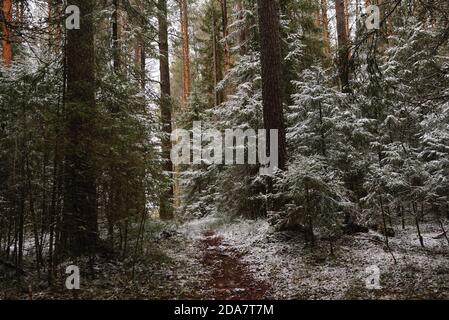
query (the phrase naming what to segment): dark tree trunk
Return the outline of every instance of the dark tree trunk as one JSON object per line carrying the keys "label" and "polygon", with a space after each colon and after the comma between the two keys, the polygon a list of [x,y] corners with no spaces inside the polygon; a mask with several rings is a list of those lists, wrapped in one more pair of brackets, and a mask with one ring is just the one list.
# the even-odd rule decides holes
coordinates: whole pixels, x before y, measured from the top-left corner
{"label": "dark tree trunk", "polygon": [[[259,26],[261,55],[263,96],[263,108],[264,126],[266,130],[275,129],[279,130],[279,169],[285,170],[286,166],[286,141],[283,114],[283,109],[281,77],[281,72],[282,68],[281,57],[280,28],[279,8],[277,0],[258,0]],[[268,138],[267,144],[270,143]]]}
{"label": "dark tree trunk", "polygon": [[146,47],[142,38],[140,46],[140,77],[141,87],[145,92],[146,84]]}
{"label": "dark tree trunk", "polygon": [[117,72],[120,70],[121,64],[120,54],[119,23],[119,9],[120,11],[119,2],[121,0],[113,0],[114,9],[112,19],[112,37],[113,57],[113,61],[114,71]]}
{"label": "dark tree trunk", "polygon": [[338,48],[339,54],[339,74],[342,90],[343,92],[347,92],[349,89],[349,47],[348,30],[346,18],[345,0],[335,0],[335,3],[337,23]]}
{"label": "dark tree trunk", "polygon": [[92,16],[94,5],[94,1],[72,0],[70,4],[76,5],[80,8],[81,16],[81,30],[67,30],[66,58],[67,70],[67,89],[65,109],[66,121],[65,169],[64,192],[64,202],[62,239],[64,244],[63,249],[66,253],[75,256],[91,253],[96,250],[98,236],[96,194],[96,178],[93,155],[95,131],[95,87],[94,64],[94,30]]}
{"label": "dark tree trunk", "polygon": [[221,4],[222,18],[222,24],[223,38],[225,39],[224,46],[224,72],[227,73],[230,67],[231,63],[231,58],[229,44],[227,38],[229,34],[228,25],[229,25],[228,20],[228,7],[227,0],[220,0]]}
{"label": "dark tree trunk", "polygon": [[159,16],[159,43],[160,65],[161,98],[160,102],[162,123],[163,128],[162,149],[164,164],[164,170],[169,174],[168,185],[161,196],[160,203],[160,215],[161,219],[168,220],[173,218],[173,201],[174,189],[172,179],[173,166],[170,159],[171,145],[170,136],[172,129],[171,91],[170,86],[170,73],[169,58],[168,35],[167,10],[167,0],[159,0],[158,5],[160,13]]}
{"label": "dark tree trunk", "polygon": [[214,105],[217,106],[221,104],[223,100],[223,95],[221,91],[217,89],[218,84],[222,78],[221,64],[219,61],[219,56],[218,47],[219,37],[217,33],[217,22],[214,7],[212,10],[213,29],[212,27],[212,40],[213,62],[213,66],[214,88]]}

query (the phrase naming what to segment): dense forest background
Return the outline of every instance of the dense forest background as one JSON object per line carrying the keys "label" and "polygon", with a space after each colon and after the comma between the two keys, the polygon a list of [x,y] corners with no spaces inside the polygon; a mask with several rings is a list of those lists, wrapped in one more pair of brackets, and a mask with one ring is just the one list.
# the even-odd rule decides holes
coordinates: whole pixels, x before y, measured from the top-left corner
{"label": "dense forest background", "polygon": [[[167,282],[180,279],[161,272],[176,269],[165,255],[164,244],[186,249],[177,237],[186,224],[213,216],[229,221],[264,220],[276,235],[294,232],[296,242],[334,255],[341,240],[359,233],[378,233],[375,239],[392,260],[392,264],[400,263],[398,256],[414,246],[407,243],[398,251],[392,239],[402,231],[411,233],[424,254],[430,255],[426,237],[427,227],[434,232],[432,240],[440,239],[447,258],[449,203],[449,1],[445,0],[124,0],[3,0],[1,20],[2,60],[0,70],[0,293],[7,297],[33,296],[33,291],[42,291],[42,298],[67,294],[60,288],[66,264],[74,263],[85,266],[93,284],[107,265],[130,281],[140,281],[139,274],[148,274],[147,291],[138,293],[132,285],[127,293],[111,291],[103,296],[152,298],[190,296],[178,288],[166,293]],[[201,121],[206,129],[279,129],[279,171],[271,176],[259,175],[259,165],[172,165],[170,133],[177,128],[192,130],[192,121]],[[80,29],[66,29],[68,4],[80,8]],[[372,15],[370,4],[380,9],[378,28],[367,27]],[[113,289],[123,286],[119,281],[111,280]]]}

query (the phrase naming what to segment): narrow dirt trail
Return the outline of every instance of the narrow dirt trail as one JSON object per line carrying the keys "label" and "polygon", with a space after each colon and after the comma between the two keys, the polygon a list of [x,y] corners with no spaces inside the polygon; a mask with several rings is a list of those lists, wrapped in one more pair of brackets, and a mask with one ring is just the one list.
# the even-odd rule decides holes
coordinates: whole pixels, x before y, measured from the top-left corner
{"label": "narrow dirt trail", "polygon": [[220,300],[259,300],[265,298],[270,288],[268,284],[260,280],[256,280],[249,268],[242,260],[242,254],[234,248],[224,243],[224,239],[213,231],[204,232],[201,242],[202,258],[202,263],[208,272],[209,276],[207,285],[208,291],[204,293],[210,298]]}

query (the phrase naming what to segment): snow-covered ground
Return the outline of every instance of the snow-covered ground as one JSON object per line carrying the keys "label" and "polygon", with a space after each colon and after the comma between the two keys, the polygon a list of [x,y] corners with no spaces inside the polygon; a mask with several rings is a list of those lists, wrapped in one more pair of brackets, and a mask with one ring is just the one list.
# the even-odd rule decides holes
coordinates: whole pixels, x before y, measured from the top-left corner
{"label": "snow-covered ground", "polygon": [[[335,255],[330,255],[329,243],[319,241],[315,247],[306,246],[300,234],[290,233],[274,233],[266,220],[249,221],[243,220],[220,224],[220,218],[210,217],[186,224],[182,228],[183,234],[192,239],[200,239],[202,230],[215,229],[217,234],[223,237],[223,242],[242,253],[242,259],[248,266],[256,277],[270,284],[272,288],[267,298],[286,299],[338,299],[449,298],[449,247],[445,238],[435,239],[441,233],[439,227],[430,223],[421,225],[425,245],[425,249],[421,247],[414,226],[407,226],[404,231],[397,227],[395,238],[390,238],[389,242],[392,252],[387,249],[381,235],[372,231],[366,234],[360,234],[353,236],[345,236],[334,245]],[[366,285],[367,278],[374,274],[366,268],[379,268],[380,273],[379,282],[381,289],[369,289]],[[392,253],[397,262],[395,264]]]}
{"label": "snow-covered ground", "polygon": [[[135,262],[131,257],[124,260],[98,257],[93,267],[95,274],[83,280],[83,287],[78,296],[82,299],[189,299],[237,298],[310,299],[428,299],[449,298],[449,246],[436,223],[423,223],[421,227],[425,248],[421,247],[415,227],[409,224],[404,231],[398,225],[395,237],[389,239],[391,252],[386,248],[383,237],[375,232],[342,237],[334,245],[334,255],[330,254],[329,243],[319,240],[313,248],[305,244],[302,234],[293,232],[275,232],[266,220],[232,220],[228,218],[211,216],[191,221],[179,226],[152,221],[153,231],[148,233],[143,252]],[[30,267],[24,282],[32,287],[34,299],[71,298],[71,293],[65,290],[63,269],[52,289],[45,285],[45,273],[39,280]],[[0,277],[0,298],[17,297],[27,299],[28,295],[22,288],[18,293],[5,278]],[[382,289],[370,289],[366,287],[366,280],[373,273],[366,273],[369,267],[380,270],[379,284]]]}

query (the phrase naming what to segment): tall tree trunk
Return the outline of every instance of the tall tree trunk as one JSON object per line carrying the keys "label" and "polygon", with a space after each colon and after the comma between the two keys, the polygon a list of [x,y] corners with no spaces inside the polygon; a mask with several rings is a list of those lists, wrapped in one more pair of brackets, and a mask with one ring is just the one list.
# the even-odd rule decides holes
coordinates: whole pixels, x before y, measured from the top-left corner
{"label": "tall tree trunk", "polygon": [[136,43],[134,49],[134,58],[136,74],[136,79],[139,81],[141,89],[144,90],[146,85],[146,55],[145,46],[144,44],[141,36],[139,36],[139,38]]}
{"label": "tall tree trunk", "polygon": [[227,0],[220,0],[221,4],[222,18],[222,23],[223,39],[225,39],[224,46],[224,72],[227,73],[230,67],[231,63],[231,57],[230,52],[229,43],[227,39],[229,34],[228,25],[228,7]]}
{"label": "tall tree trunk", "polygon": [[113,0],[113,4],[114,8],[113,7],[112,24],[112,36],[113,62],[114,70],[115,72],[119,72],[121,65],[120,43],[119,24],[120,23],[119,19],[120,11],[120,0]]}
{"label": "tall tree trunk", "polygon": [[[224,61],[223,74],[226,75],[231,67],[231,53],[228,36],[229,36],[229,27],[228,8],[228,4],[227,0],[221,0],[222,24],[222,28],[224,43],[224,47],[223,51],[224,57]],[[225,100],[228,95],[231,94],[232,90],[230,85],[226,85],[226,86],[222,95],[222,99]]]}
{"label": "tall tree trunk", "polygon": [[345,19],[347,28],[347,32],[348,40],[350,37],[350,8],[351,0],[344,0],[345,6]]}
{"label": "tall tree trunk", "polygon": [[[145,16],[140,17],[140,26],[143,31],[138,33],[137,37],[134,50],[135,56],[135,67],[137,75],[137,80],[140,80],[140,85],[142,90],[144,91],[146,86],[146,47],[144,38],[144,34],[146,29],[147,20]],[[139,8],[140,12],[145,13],[145,7],[143,1],[137,1],[137,7]]]}
{"label": "tall tree trunk", "polygon": [[165,220],[172,219],[174,215],[173,210],[173,198],[174,194],[173,177],[173,165],[170,159],[171,147],[171,142],[170,137],[172,129],[172,108],[171,99],[170,76],[169,53],[168,34],[167,11],[167,0],[158,0],[159,16],[159,44],[160,66],[160,79],[161,93],[160,104],[161,112],[163,137],[162,140],[162,154],[165,162],[164,169],[169,174],[168,184],[160,199],[160,218]]}
{"label": "tall tree trunk", "polygon": [[339,74],[342,90],[343,92],[347,92],[349,89],[349,43],[345,11],[345,0],[335,0],[337,24],[338,47],[339,53]]}
{"label": "tall tree trunk", "polygon": [[[277,129],[279,132],[278,136],[279,156],[279,169],[285,170],[286,166],[286,139],[283,115],[283,109],[281,77],[282,64],[281,59],[280,27],[279,6],[277,0],[258,0],[259,27],[262,73],[263,109],[264,125],[266,130]],[[266,143],[269,144],[269,138]]]}
{"label": "tall tree trunk", "polygon": [[[240,55],[245,55],[247,50],[246,51],[247,33],[247,29],[246,25],[240,28],[242,29],[239,32],[238,40],[240,49]],[[244,8],[243,0],[237,0],[236,5],[236,10],[239,14],[238,19],[243,21],[244,17],[244,16],[243,12]]]}
{"label": "tall tree trunk", "polygon": [[3,0],[3,17],[2,21],[3,29],[2,45],[3,49],[2,55],[4,66],[10,66],[12,62],[12,55],[11,32],[11,27],[10,25],[12,21],[12,0]]}
{"label": "tall tree trunk", "polygon": [[183,109],[186,109],[188,105],[188,101],[190,94],[191,79],[190,72],[190,59],[189,36],[188,8],[188,0],[181,0],[181,24],[182,46],[182,66],[183,64],[182,80],[183,84],[182,89],[182,105]]}
{"label": "tall tree trunk", "polygon": [[96,195],[96,178],[93,155],[95,131],[95,109],[94,36],[93,15],[94,1],[71,0],[70,4],[79,6],[81,14],[81,30],[67,30],[66,58],[67,68],[66,122],[65,174],[63,231],[64,251],[74,256],[91,253],[96,250],[98,235]]}
{"label": "tall tree trunk", "polygon": [[217,34],[219,29],[216,18],[214,5],[212,7],[212,40],[213,62],[213,67],[214,89],[213,91],[214,95],[214,105],[217,106],[222,102],[222,92],[216,88],[218,88],[218,83],[220,82],[222,73],[221,66],[219,62],[219,56],[218,47],[219,35]]}
{"label": "tall tree trunk", "polygon": [[323,35],[324,48],[324,52],[327,57],[330,57],[331,53],[330,44],[329,29],[328,8],[328,4],[327,0],[321,0],[321,17],[322,25],[321,23]]}

